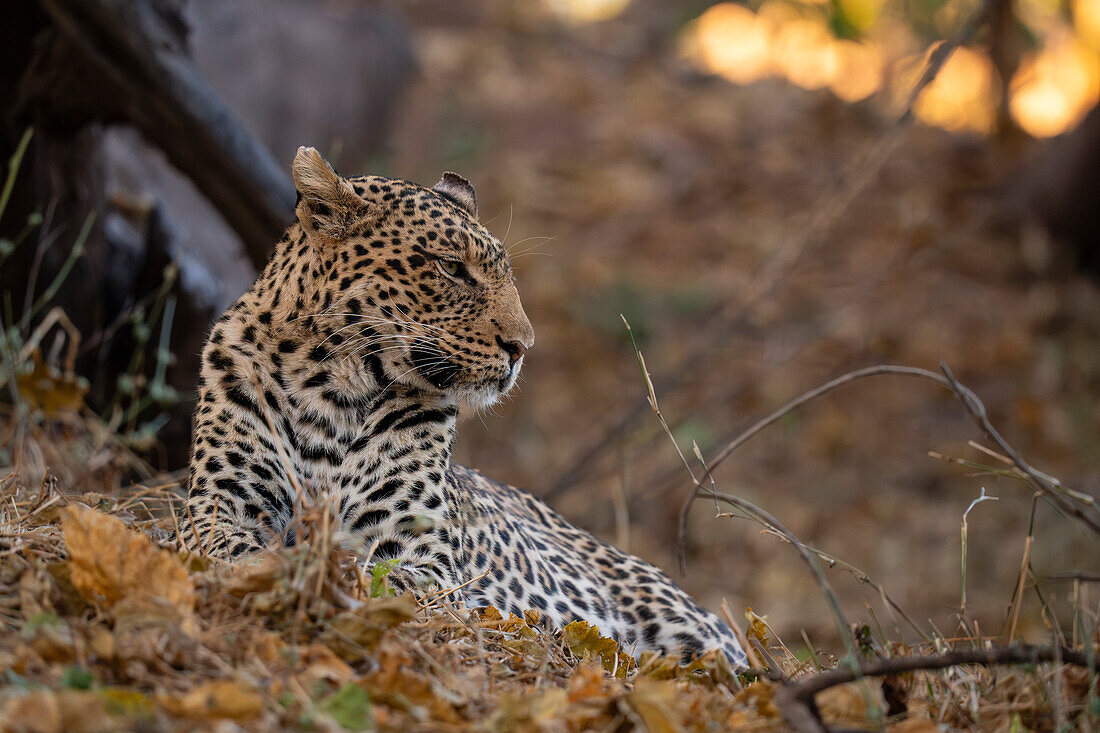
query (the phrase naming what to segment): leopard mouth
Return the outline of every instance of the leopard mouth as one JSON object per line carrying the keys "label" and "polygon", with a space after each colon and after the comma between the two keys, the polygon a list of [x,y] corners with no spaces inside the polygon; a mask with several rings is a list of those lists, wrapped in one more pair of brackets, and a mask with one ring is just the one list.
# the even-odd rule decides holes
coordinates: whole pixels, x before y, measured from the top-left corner
{"label": "leopard mouth", "polygon": [[446,390],[455,385],[463,370],[448,357],[437,350],[420,347],[412,347],[409,352],[409,360],[421,377],[434,387],[440,390]]}
{"label": "leopard mouth", "polygon": [[492,405],[515,386],[523,360],[493,370],[487,375],[474,375],[454,362],[450,357],[435,349],[414,346],[408,353],[409,360],[419,378],[432,387],[454,398],[479,408]]}

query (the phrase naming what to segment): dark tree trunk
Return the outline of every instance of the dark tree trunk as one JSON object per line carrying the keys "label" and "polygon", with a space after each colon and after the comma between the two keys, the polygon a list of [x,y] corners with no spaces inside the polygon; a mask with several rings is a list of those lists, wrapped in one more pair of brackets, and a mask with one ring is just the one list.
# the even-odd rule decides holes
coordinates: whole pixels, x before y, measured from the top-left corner
{"label": "dark tree trunk", "polygon": [[[276,162],[264,147],[296,135],[307,135],[298,144],[326,144],[339,133],[375,147],[383,137],[392,104],[414,64],[404,24],[370,7],[345,9],[343,17],[322,4],[241,3],[222,9],[199,0],[203,50],[227,47],[234,13],[255,28],[315,25],[295,47],[258,34],[246,51],[259,58],[229,59],[223,51],[220,64],[206,71],[232,76],[248,103],[266,94],[284,100],[276,124],[263,127],[264,140],[254,137],[209,82],[193,60],[184,0],[40,0],[15,4],[0,25],[0,93],[7,102],[0,120],[0,155],[7,161],[26,128],[34,127],[34,136],[10,203],[0,222],[0,236],[13,238],[34,211],[45,213],[45,224],[6,261],[0,275],[0,293],[7,293],[16,314],[52,280],[70,253],[76,235],[90,212],[98,216],[79,260],[55,299],[84,335],[87,347],[77,369],[93,383],[88,403],[102,410],[115,394],[118,375],[125,373],[135,348],[129,327],[115,328],[132,307],[162,286],[166,266],[174,262],[182,269],[173,292],[178,301],[170,346],[179,361],[168,375],[172,386],[185,394],[192,393],[198,369],[197,357],[210,320],[245,287],[291,218],[295,199],[287,161]],[[355,64],[360,76],[351,90],[332,87],[333,69],[319,68],[296,81],[311,86],[310,103],[324,110],[329,101],[315,90],[328,82],[329,99],[359,95],[373,107],[351,109],[339,129],[314,130],[317,121],[293,107],[301,92],[261,72],[275,64],[316,63],[307,44],[332,46],[334,38],[345,55],[334,62]],[[162,436],[167,446],[167,466],[179,466],[187,457],[190,401],[171,410],[172,420]],[[348,43],[352,31],[367,41],[367,52]]]}
{"label": "dark tree trunk", "polygon": [[1071,249],[1078,265],[1100,279],[1100,104],[1081,121],[1077,128],[1051,143],[1040,159],[1026,171],[1021,185],[1028,208],[1047,228],[1053,236]]}

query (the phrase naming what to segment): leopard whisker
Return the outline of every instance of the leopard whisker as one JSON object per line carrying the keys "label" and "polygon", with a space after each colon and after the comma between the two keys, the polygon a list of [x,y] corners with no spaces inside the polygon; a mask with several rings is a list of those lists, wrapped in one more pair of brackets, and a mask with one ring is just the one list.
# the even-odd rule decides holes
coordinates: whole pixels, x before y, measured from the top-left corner
{"label": "leopard whisker", "polygon": [[[409,369],[402,373],[396,377],[381,390],[383,394],[386,392],[403,377],[415,371],[420,367],[414,365]],[[442,362],[434,362],[433,365],[437,364]]]}

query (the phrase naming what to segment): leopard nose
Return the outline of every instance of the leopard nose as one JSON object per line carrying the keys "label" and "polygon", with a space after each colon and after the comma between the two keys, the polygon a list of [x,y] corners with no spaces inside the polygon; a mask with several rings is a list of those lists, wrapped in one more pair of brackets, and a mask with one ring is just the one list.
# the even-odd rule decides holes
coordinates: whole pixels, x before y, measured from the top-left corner
{"label": "leopard nose", "polygon": [[517,340],[504,341],[499,335],[495,337],[498,345],[507,353],[512,364],[516,363],[527,352],[527,346]]}

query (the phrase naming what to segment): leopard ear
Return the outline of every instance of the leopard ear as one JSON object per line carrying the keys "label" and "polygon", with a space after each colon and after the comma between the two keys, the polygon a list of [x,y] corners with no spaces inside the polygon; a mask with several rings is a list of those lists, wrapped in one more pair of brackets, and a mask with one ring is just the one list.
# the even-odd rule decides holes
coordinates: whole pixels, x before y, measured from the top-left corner
{"label": "leopard ear", "polygon": [[316,149],[311,147],[299,147],[292,165],[292,172],[298,194],[296,213],[299,222],[307,233],[324,239],[340,241],[380,218],[382,211],[381,206],[362,200],[348,181],[338,175]]}
{"label": "leopard ear", "polygon": [[476,220],[478,214],[477,209],[476,194],[472,185],[467,179],[453,172],[448,171],[443,173],[439,181],[433,186],[433,190],[447,198],[464,210]]}

